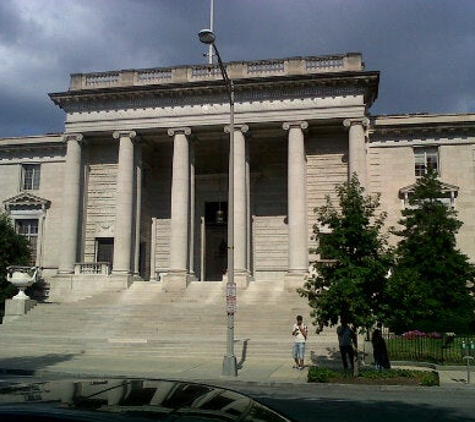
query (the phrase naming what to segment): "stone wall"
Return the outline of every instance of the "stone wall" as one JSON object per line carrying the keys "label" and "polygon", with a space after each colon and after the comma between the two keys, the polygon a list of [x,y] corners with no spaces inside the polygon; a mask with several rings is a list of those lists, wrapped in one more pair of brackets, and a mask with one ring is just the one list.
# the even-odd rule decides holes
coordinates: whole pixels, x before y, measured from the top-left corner
{"label": "stone wall", "polygon": [[[347,181],[348,175],[347,161],[348,157],[348,147],[347,134],[326,133],[312,136],[306,143],[307,165],[307,199],[308,205],[307,214],[308,216],[309,244],[310,249],[316,247],[316,242],[310,238],[313,236],[313,227],[317,222],[317,215],[314,209],[325,205],[327,194],[331,199],[333,204],[338,207],[338,201],[335,190],[335,186]],[[311,261],[315,259],[315,256],[310,256]]]}
{"label": "stone wall", "polygon": [[[44,200],[49,201],[49,206],[45,209],[42,231],[39,235],[40,241],[38,245],[41,251],[37,264],[43,267],[43,277],[48,277],[56,273],[60,252],[60,240],[62,213],[64,166],[64,149],[58,136],[39,137],[11,139],[2,140],[0,151],[0,201],[1,211],[4,211],[3,202],[22,193],[29,193]],[[39,190],[22,191],[21,181],[23,164],[41,164]],[[31,218],[41,218],[41,208],[37,208]],[[49,148],[35,146],[35,142],[49,144]],[[6,144],[10,144],[8,148]]]}
{"label": "stone wall", "polygon": [[[150,195],[148,201],[148,212],[151,218],[155,220],[154,230],[151,231],[151,236],[155,238],[151,243],[156,245],[155,251],[150,252],[152,253],[151,259],[154,261],[156,271],[162,273],[168,271],[169,264],[170,238],[171,189],[172,163],[172,143],[160,144],[154,155],[149,163],[150,167],[147,185],[148,185],[147,191]],[[151,277],[155,276],[151,273]]]}
{"label": "stone wall", "polygon": [[100,237],[105,238],[109,238],[114,237],[115,213],[115,203],[117,172],[117,148],[112,142],[102,143],[92,143],[88,151],[89,155],[88,160],[86,183],[87,188],[85,201],[86,215],[84,223],[84,237],[85,235],[83,257],[85,262],[95,262],[96,258],[96,238]]}
{"label": "stone wall", "polygon": [[[458,218],[464,223],[458,235],[458,247],[475,261],[475,245],[473,241],[475,206],[475,138],[455,136],[450,138],[444,137],[437,138],[433,137],[423,139],[412,136],[399,137],[397,141],[390,136],[383,140],[374,141],[369,145],[368,154],[368,164],[371,193],[381,193],[381,209],[387,212],[386,228],[393,226],[397,227],[397,223],[401,216],[401,211],[404,205],[402,200],[399,196],[399,190],[416,182],[415,172],[414,147],[421,146],[437,146],[439,154],[439,173],[441,182],[459,187],[458,196],[455,200],[455,209],[458,213]],[[391,244],[397,242],[397,237],[391,237]]]}

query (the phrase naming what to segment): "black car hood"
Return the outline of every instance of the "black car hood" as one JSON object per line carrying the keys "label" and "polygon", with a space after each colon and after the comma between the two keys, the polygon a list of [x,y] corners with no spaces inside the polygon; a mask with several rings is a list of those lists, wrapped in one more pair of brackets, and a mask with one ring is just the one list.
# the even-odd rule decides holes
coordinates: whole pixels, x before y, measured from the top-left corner
{"label": "black car hood", "polygon": [[142,379],[83,379],[79,380],[60,380],[19,384],[0,388],[0,421],[56,421],[112,421],[116,422],[129,421],[190,421],[203,422],[208,421],[287,422],[291,420],[246,396],[231,390],[204,384],[164,380]]}

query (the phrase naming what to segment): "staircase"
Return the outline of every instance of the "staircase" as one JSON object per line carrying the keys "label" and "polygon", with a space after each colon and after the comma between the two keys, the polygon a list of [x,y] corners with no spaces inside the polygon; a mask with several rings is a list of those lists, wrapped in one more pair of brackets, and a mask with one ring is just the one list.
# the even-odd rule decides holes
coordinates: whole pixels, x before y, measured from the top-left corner
{"label": "staircase", "polygon": [[[128,290],[113,292],[103,292],[77,302],[61,303],[40,303],[23,317],[0,326],[0,353],[3,357],[58,354],[117,355],[139,357],[220,357],[226,353],[226,337],[225,290],[221,283],[205,282],[194,282],[183,292],[164,292],[160,283],[136,282]],[[328,334],[316,336],[311,325],[308,303],[294,291],[286,291],[283,284],[260,282],[250,284],[247,289],[238,292],[238,308],[235,318],[235,353],[238,361],[244,358],[260,357],[281,359],[290,358],[292,341],[290,332],[297,314],[302,314],[309,327],[308,354],[328,355],[327,348],[336,348],[336,337],[332,329]]]}

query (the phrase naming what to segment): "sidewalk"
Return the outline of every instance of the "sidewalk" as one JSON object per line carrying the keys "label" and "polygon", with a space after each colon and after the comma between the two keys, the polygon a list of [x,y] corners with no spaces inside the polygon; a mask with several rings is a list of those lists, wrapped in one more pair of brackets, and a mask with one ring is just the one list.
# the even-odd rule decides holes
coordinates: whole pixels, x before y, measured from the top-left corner
{"label": "sidewalk", "polygon": [[0,372],[37,375],[60,374],[75,376],[91,376],[100,377],[111,376],[162,378],[166,379],[209,382],[214,380],[233,379],[243,382],[264,383],[268,384],[279,383],[306,384],[307,371],[293,369],[291,360],[248,360],[240,367],[238,362],[238,377],[227,377],[222,375],[223,358],[184,359],[162,358],[116,356],[66,355],[55,355],[20,357],[3,357],[0,352]]}
{"label": "sidewalk", "polygon": [[448,367],[438,366],[436,369],[439,375],[440,385],[441,387],[452,388],[460,388],[475,389],[475,368],[471,368],[470,373],[470,384],[467,384],[468,374],[467,368],[463,366],[459,367]]}
{"label": "sidewalk", "polygon": [[[37,376],[46,375],[65,375],[77,377],[83,377],[92,376],[97,377],[118,376],[140,378],[144,377],[203,382],[211,383],[226,380],[232,380],[246,383],[273,384],[306,384],[307,370],[301,370],[293,369],[291,360],[273,359],[247,359],[241,366],[238,362],[238,377],[232,377],[222,376],[222,358],[184,359],[162,358],[115,356],[99,356],[82,354],[30,356],[4,356],[0,354],[0,373],[6,373],[29,374]],[[471,375],[471,384],[467,384],[467,367],[438,367],[441,388],[452,388],[475,389],[475,369]]]}

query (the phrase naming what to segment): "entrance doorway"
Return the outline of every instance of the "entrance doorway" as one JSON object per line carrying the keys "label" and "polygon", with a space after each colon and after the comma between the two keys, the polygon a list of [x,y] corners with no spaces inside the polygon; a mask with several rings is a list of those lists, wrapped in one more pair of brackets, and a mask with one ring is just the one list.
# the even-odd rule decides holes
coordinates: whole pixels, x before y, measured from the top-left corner
{"label": "entrance doorway", "polygon": [[111,270],[113,265],[114,243],[114,238],[96,238],[97,252],[96,262],[108,262]]}
{"label": "entrance doorway", "polygon": [[205,281],[222,281],[223,276],[226,272],[227,268],[227,228],[228,208],[226,202],[209,202],[205,204],[205,237],[206,241],[205,248]]}

